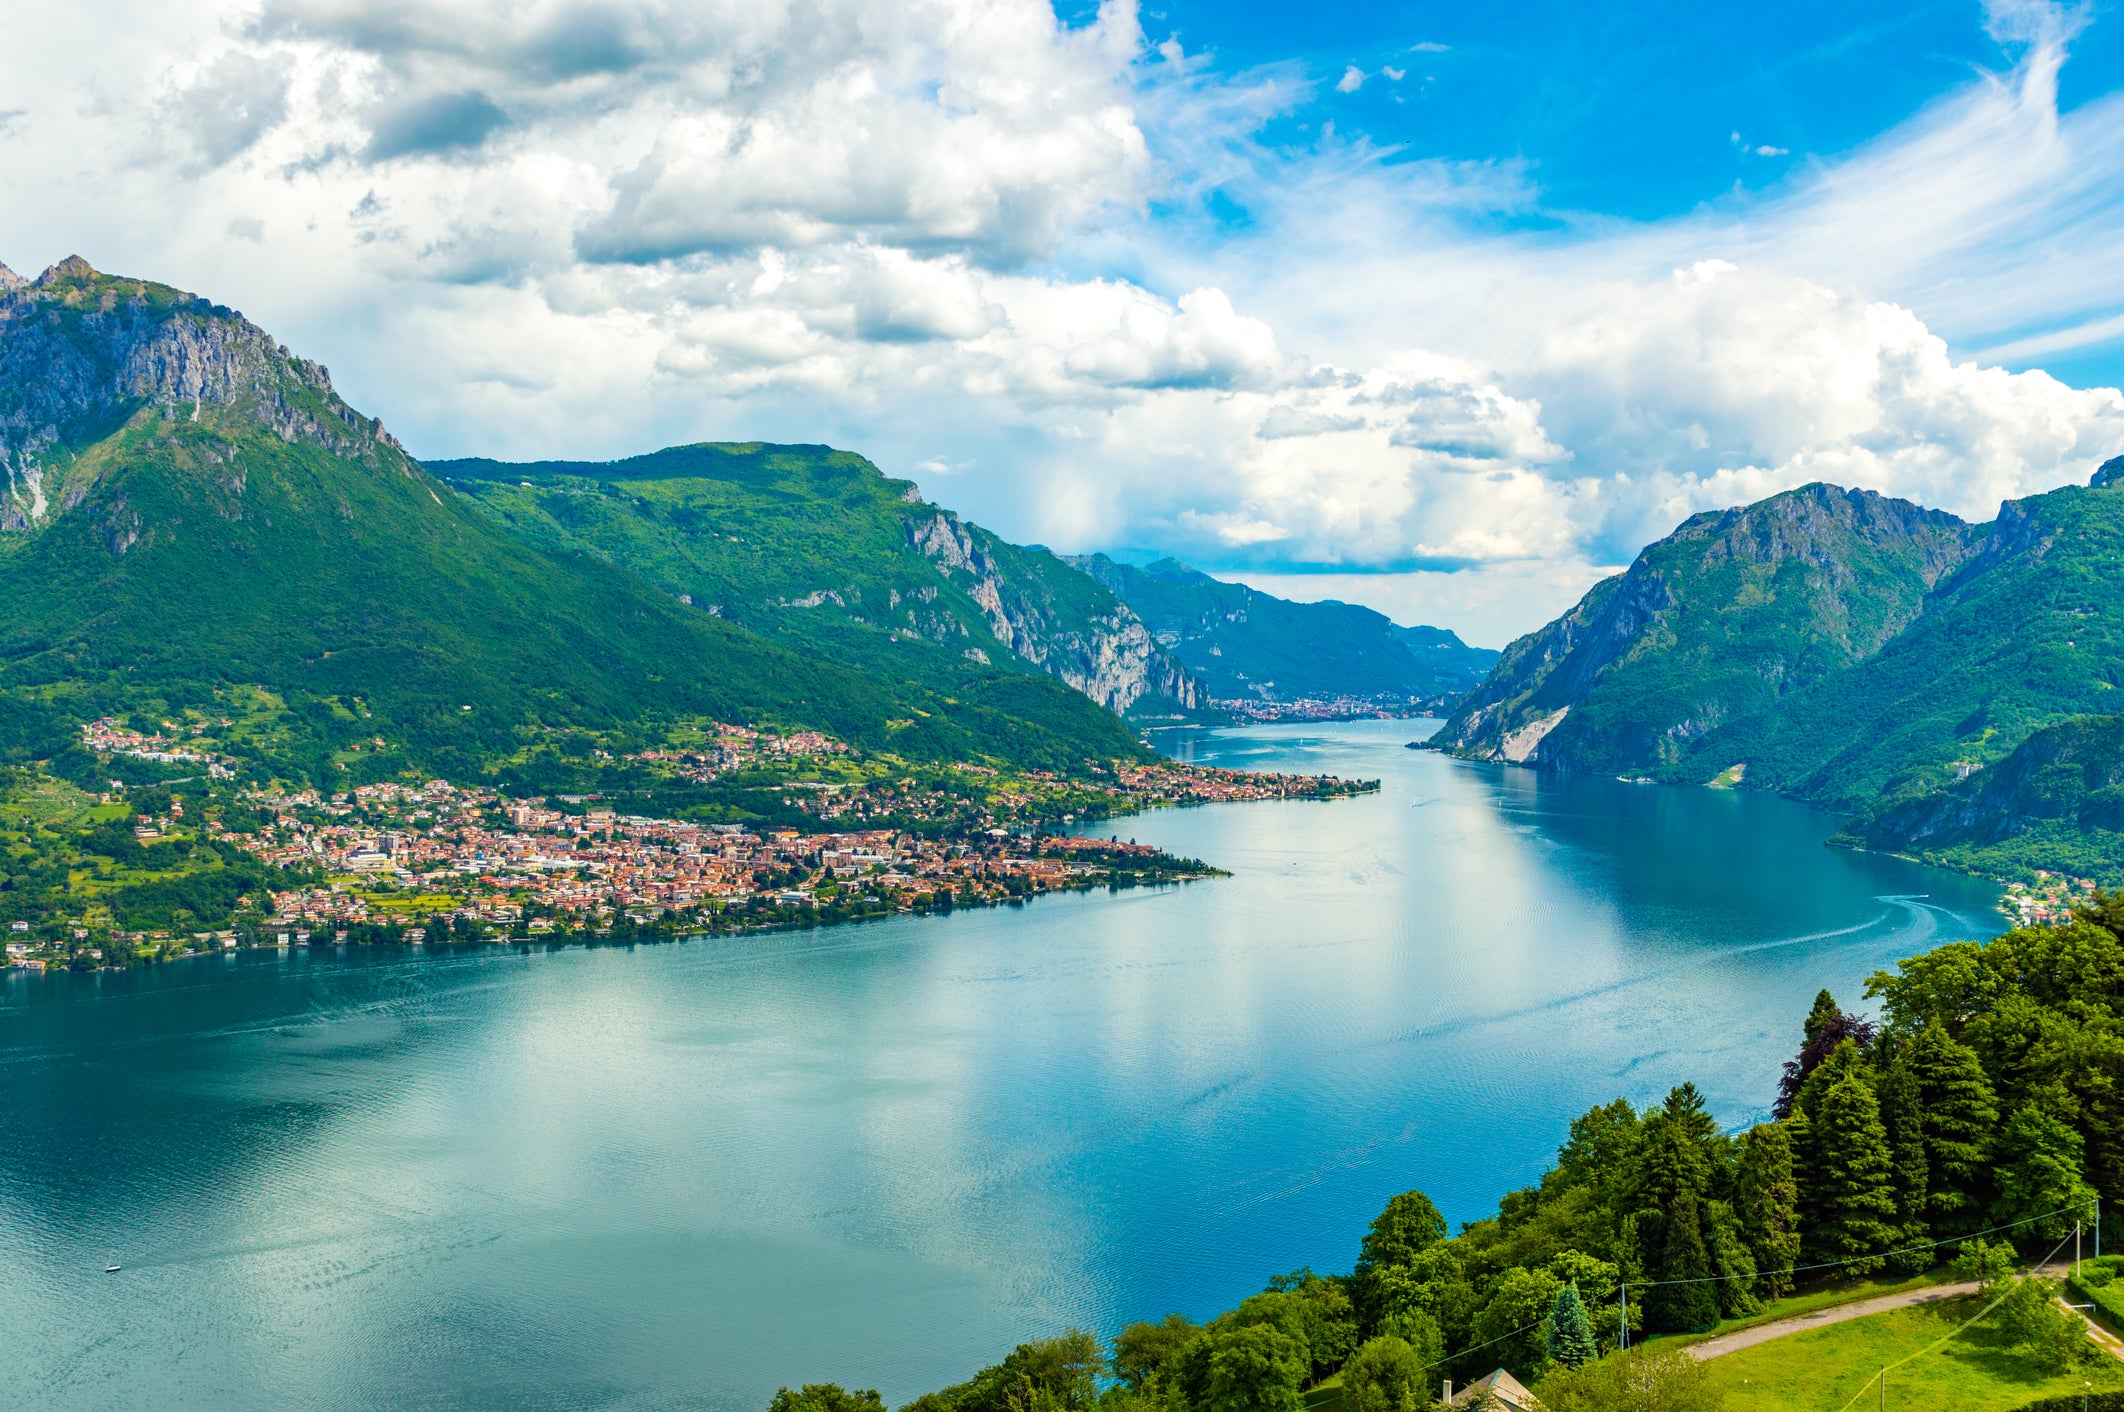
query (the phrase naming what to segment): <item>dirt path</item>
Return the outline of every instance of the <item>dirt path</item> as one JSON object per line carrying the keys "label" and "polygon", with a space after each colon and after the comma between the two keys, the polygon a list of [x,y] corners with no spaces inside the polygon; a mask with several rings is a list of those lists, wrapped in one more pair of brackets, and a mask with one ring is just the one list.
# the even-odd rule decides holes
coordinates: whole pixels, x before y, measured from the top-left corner
{"label": "dirt path", "polygon": [[1705,1361],[1809,1329],[1821,1327],[1861,1317],[1975,1293],[1979,1287],[1974,1281],[1925,1287],[1829,1307],[1708,1339],[1685,1348],[1692,1358]]}

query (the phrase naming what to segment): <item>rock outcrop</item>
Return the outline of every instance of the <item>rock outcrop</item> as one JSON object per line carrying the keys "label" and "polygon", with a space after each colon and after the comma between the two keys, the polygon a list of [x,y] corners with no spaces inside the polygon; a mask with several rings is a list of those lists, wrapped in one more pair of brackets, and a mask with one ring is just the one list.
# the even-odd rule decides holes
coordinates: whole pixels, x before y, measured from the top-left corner
{"label": "rock outcrop", "polygon": [[1154,699],[1188,712],[1202,705],[1198,681],[1160,646],[1136,614],[1108,589],[1049,552],[1013,546],[946,510],[924,507],[907,520],[909,542],[975,601],[995,639],[1015,654],[1117,712],[1129,712]]}
{"label": "rock outcrop", "polygon": [[0,266],[0,469],[8,482],[0,504],[0,529],[25,529],[41,524],[70,491],[58,487],[66,468],[52,463],[52,452],[73,443],[97,440],[143,412],[169,420],[196,420],[213,411],[232,410],[263,425],[284,441],[309,445],[401,474],[412,474],[412,464],[380,422],[357,413],[337,396],[325,366],[298,356],[236,312],[204,299],[148,282],[101,275],[76,254],[27,281]]}

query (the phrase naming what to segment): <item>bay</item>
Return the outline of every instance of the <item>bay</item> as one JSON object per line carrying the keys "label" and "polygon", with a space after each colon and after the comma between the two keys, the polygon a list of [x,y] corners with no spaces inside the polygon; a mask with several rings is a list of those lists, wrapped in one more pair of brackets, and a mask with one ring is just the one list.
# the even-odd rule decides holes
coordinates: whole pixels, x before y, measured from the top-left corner
{"label": "bay", "polygon": [[1552,778],[1402,749],[1419,723],[1363,722],[1178,736],[1168,748],[1204,762],[1381,779],[1381,792],[1354,800],[1226,805],[1124,818],[1101,829],[1217,863],[1230,878],[835,930],[654,947],[408,954],[248,953],[124,975],[8,977],[0,1000],[0,1405],[63,1408],[760,1408],[777,1385],[831,1379],[905,1398],[957,1379],[1035,1334],[1224,1308],[1282,1270],[1348,1268],[1365,1225],[1392,1192],[1422,1186],[1458,1222],[1539,1175],[1573,1115],[1619,1094],[1644,1103],[1689,1078],[1728,1124],[1760,1114],[1818,987],[1855,1006],[1868,973],[1945,940],[1997,931],[1994,886],[1821,844],[1835,821],[1775,797]]}

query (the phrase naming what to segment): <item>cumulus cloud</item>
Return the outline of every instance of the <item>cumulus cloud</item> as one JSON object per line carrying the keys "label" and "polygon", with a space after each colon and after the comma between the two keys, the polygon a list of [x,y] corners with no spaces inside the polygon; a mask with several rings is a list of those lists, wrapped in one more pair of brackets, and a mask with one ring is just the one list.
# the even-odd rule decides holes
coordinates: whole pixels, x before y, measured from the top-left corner
{"label": "cumulus cloud", "polygon": [[[72,251],[236,301],[334,369],[357,401],[429,454],[618,455],[703,435],[833,441],[871,453],[892,471],[952,476],[950,502],[1016,536],[1072,549],[1151,544],[1310,598],[1331,591],[1498,640],[1545,617],[1686,514],[1818,478],[1871,486],[1976,516],[2124,450],[2120,395],[1994,364],[2115,336],[2116,308],[2089,304],[2123,256],[2124,100],[2103,98],[2060,116],[2055,87],[2079,13],[2019,0],[1986,12],[2009,60],[1848,157],[1814,164],[1779,189],[1644,226],[1581,222],[1545,213],[1531,162],[1444,160],[1321,129],[1305,147],[1261,142],[1263,125],[1367,80],[1277,66],[1232,74],[1169,38],[1152,45],[1127,0],[1065,25],[1044,0],[701,0],[167,0],[71,71],[24,56],[82,54],[95,22],[50,6],[0,58],[0,79],[38,119],[0,144],[0,236],[24,263]],[[1734,134],[1747,156],[1787,155]]]}

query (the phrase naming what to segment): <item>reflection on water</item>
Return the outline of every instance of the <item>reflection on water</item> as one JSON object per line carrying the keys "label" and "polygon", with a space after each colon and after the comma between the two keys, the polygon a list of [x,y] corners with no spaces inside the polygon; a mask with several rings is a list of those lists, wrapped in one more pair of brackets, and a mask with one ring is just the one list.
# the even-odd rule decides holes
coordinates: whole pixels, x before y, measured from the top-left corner
{"label": "reflection on water", "polygon": [[144,975],[10,979],[0,989],[0,1300],[10,1325],[0,1404],[69,1407],[760,1407],[777,1384],[833,1378],[903,1398],[959,1377],[1031,1333],[1224,1307],[1282,1269],[1347,1267],[1364,1226],[1389,1193],[1420,1184],[1458,1221],[1536,1176],[1574,1114],[1620,1093],[1643,1102],[1692,1077],[1729,1122],[1760,1111],[1817,987],[1855,1003],[1868,972],[1946,939],[1995,931],[1994,888],[1891,860],[1824,849],[1831,821],[1787,802],[1743,794],[1556,780],[1404,750],[1411,723],[1374,722],[1194,736],[1175,749],[1223,764],[1382,778],[1381,793],[1346,802],[1229,805],[1119,820],[1108,829],[1231,868],[1231,879],[819,933],[662,947],[420,957],[266,953],[181,963]]}

